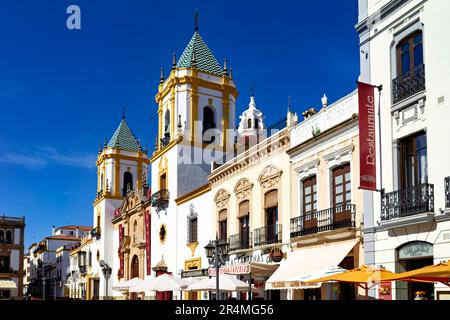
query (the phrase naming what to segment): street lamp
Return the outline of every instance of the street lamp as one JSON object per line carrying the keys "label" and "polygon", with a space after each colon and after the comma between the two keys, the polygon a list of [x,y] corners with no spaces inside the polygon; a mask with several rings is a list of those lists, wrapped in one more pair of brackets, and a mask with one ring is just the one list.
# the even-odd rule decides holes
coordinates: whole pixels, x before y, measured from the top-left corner
{"label": "street lamp", "polygon": [[220,266],[224,265],[228,254],[228,246],[229,244],[225,241],[219,241],[217,234],[216,235],[216,239],[208,243],[205,247],[207,257],[210,265],[214,266],[216,271],[216,299],[220,301],[219,288],[219,270]]}
{"label": "street lamp", "polygon": [[100,260],[99,263],[102,269],[103,274],[105,279],[105,286],[106,286],[105,290],[105,294],[107,301],[108,299],[108,281],[112,271],[112,269],[109,265],[104,262],[104,260]]}

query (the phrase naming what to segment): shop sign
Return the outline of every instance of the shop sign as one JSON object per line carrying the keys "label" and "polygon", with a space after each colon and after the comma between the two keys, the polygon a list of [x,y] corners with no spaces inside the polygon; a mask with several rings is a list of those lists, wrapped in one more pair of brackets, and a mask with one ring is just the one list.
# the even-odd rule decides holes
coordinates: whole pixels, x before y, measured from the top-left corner
{"label": "shop sign", "polygon": [[[219,269],[219,274],[231,274],[235,275],[248,274],[250,273],[250,264],[241,264],[237,265],[230,265],[224,266]],[[214,268],[210,268],[208,272],[210,276],[214,276],[216,275],[216,271]]]}
{"label": "shop sign", "polygon": [[432,245],[425,242],[412,242],[405,245],[399,249],[399,258],[400,260],[405,259],[417,258],[426,257],[432,257],[433,255],[433,247]]}
{"label": "shop sign", "polygon": [[209,276],[208,271],[208,269],[197,269],[199,270],[194,270],[182,271],[181,274],[181,278],[201,277],[204,277]]}

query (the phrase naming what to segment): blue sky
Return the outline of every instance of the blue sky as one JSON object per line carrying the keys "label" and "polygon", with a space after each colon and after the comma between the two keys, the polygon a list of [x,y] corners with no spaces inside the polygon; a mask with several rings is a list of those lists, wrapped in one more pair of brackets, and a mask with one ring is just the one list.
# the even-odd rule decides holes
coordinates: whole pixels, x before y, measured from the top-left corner
{"label": "blue sky", "polygon": [[[179,57],[194,32],[193,12],[199,10],[199,32],[220,63],[227,57],[240,93],[237,103],[237,113],[242,112],[247,107],[252,83],[256,86],[255,96],[257,105],[264,113],[269,124],[285,115],[288,94],[292,96],[292,108],[300,114],[305,108],[320,107],[320,98],[325,92],[331,102],[354,90],[359,71],[358,37],[354,28],[357,18],[357,1],[308,1],[304,0],[254,1],[225,0],[221,1],[174,1],[123,0],[119,1],[81,0],[1,0],[0,7],[1,50],[0,55],[0,214],[26,217],[26,246],[50,233],[52,225],[92,225],[92,205],[96,189],[96,174],[95,161],[99,144],[105,136],[110,138],[120,121],[124,104],[128,122],[137,137],[152,150],[156,131],[156,105],[154,100],[161,66],[169,71],[173,51]],[[71,3],[81,7],[81,30],[71,31],[66,28],[66,9]]]}

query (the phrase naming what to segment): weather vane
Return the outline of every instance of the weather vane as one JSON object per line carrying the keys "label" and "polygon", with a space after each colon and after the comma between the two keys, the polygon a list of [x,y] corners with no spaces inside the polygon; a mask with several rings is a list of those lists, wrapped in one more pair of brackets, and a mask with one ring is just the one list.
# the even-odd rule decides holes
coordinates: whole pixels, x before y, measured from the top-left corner
{"label": "weather vane", "polygon": [[194,15],[195,27],[195,31],[198,31],[198,18],[199,16],[198,11],[196,8]]}
{"label": "weather vane", "polygon": [[122,112],[122,119],[125,119],[125,105],[123,105]]}

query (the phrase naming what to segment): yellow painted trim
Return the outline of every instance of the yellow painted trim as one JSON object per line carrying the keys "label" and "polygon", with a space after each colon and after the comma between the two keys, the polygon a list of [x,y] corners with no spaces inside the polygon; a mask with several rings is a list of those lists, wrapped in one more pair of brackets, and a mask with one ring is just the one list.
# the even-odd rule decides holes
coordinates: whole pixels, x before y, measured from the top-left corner
{"label": "yellow painted trim", "polygon": [[167,152],[173,147],[177,144],[183,141],[182,137],[180,136],[178,140],[174,140],[170,142],[167,146],[160,150],[155,151],[151,158],[149,160],[150,163],[152,163],[156,161],[156,160]]}
{"label": "yellow painted trim", "polygon": [[211,188],[210,184],[206,184],[183,196],[176,199],[175,200],[176,204],[179,205],[180,205],[192,199],[202,195],[210,191],[212,189]]}
{"label": "yellow painted trim", "polygon": [[175,87],[174,85],[171,89],[170,109],[171,114],[170,125],[171,123],[170,134],[172,138],[175,134]]}

